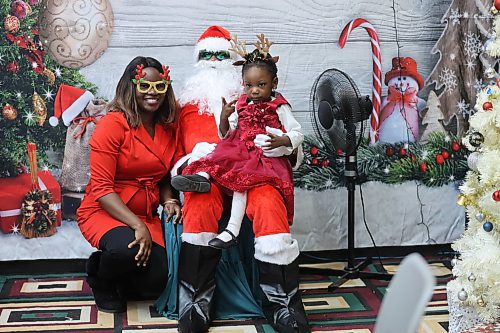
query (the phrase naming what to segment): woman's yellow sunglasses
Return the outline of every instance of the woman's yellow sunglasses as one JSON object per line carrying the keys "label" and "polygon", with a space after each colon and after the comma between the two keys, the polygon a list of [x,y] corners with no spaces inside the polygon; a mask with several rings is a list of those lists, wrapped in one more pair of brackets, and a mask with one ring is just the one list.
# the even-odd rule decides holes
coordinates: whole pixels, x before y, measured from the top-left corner
{"label": "woman's yellow sunglasses", "polygon": [[142,79],[141,79],[136,83],[137,91],[140,93],[147,94],[152,88],[156,93],[161,94],[166,93],[168,89],[169,84],[167,84],[164,80],[158,81],[153,82]]}

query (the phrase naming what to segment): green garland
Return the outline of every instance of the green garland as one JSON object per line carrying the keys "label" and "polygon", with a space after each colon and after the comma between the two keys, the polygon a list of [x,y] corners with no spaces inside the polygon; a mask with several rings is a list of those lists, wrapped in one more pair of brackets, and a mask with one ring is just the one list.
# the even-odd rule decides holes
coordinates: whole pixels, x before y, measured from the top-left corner
{"label": "green garland", "polygon": [[[53,167],[49,162],[47,151],[63,154],[67,127],[62,124],[55,127],[50,126],[48,122],[49,117],[53,115],[55,95],[62,83],[96,92],[96,87],[92,84],[87,82],[78,70],[66,68],[59,65],[42,50],[44,67],[54,74],[55,82],[51,83],[47,75],[37,73],[33,70],[31,61],[26,56],[28,52],[9,40],[5,25],[8,15],[12,15],[11,8],[12,0],[0,0],[0,109],[4,110],[8,104],[16,110],[18,116],[14,119],[9,119],[3,115],[0,119],[0,141],[2,145],[0,149],[0,177],[7,177],[16,176],[23,165],[27,165],[26,142],[34,142],[37,146],[39,164],[43,167]],[[15,37],[28,37],[33,41],[37,41],[38,14],[44,2],[39,2],[31,6],[31,11],[25,18],[19,19],[20,27],[19,31],[10,34]],[[27,117],[34,112],[32,99],[35,91],[43,98],[47,108],[47,114],[46,119],[42,126],[36,124],[36,120],[31,122]]]}
{"label": "green garland", "polygon": [[[358,184],[370,181],[377,181],[389,184],[395,184],[407,181],[417,181],[430,187],[441,186],[448,183],[463,180],[468,169],[467,162],[468,151],[460,144],[460,140],[454,135],[447,133],[433,133],[426,144],[415,143],[391,145],[387,144],[369,145],[367,140],[362,141],[357,151]],[[345,163],[343,153],[323,143],[314,136],[306,136],[303,146],[304,150],[304,162],[294,173],[294,182],[297,187],[309,190],[321,191],[340,187],[345,185],[344,167]]]}

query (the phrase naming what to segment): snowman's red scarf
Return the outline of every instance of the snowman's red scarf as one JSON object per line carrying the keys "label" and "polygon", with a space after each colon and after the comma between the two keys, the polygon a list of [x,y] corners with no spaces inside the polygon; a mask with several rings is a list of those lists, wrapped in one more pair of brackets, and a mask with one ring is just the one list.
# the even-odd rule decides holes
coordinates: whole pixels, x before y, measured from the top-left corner
{"label": "snowman's red scarf", "polygon": [[[399,106],[400,110],[406,110],[409,112],[413,109],[417,109],[418,98],[416,88],[410,87],[403,93],[394,86],[390,86],[389,89],[387,99],[387,103],[382,110],[380,123],[383,123],[394,111],[396,106]],[[414,137],[417,138],[418,134],[418,128],[414,128],[409,125],[410,128]],[[410,123],[407,117],[407,112],[400,112],[408,125]]]}

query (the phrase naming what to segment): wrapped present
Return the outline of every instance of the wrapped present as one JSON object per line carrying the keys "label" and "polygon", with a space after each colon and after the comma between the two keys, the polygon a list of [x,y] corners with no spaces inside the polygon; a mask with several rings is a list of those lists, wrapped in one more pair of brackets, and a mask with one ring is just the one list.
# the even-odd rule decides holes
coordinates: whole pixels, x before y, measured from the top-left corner
{"label": "wrapped present", "polygon": [[[20,229],[22,218],[21,207],[27,194],[32,188],[31,174],[21,174],[16,177],[8,178],[0,178],[0,230],[5,233],[9,233]],[[41,190],[48,190],[52,195],[52,202],[49,207],[56,212],[56,218],[57,226],[60,226],[62,218],[61,211],[61,187],[52,174],[48,171],[38,171],[38,184]]]}
{"label": "wrapped present", "polygon": [[476,310],[470,307],[463,306],[455,293],[448,286],[447,291],[447,299],[449,311],[449,322],[448,333],[458,333],[462,332],[467,329],[483,324],[481,319]]}

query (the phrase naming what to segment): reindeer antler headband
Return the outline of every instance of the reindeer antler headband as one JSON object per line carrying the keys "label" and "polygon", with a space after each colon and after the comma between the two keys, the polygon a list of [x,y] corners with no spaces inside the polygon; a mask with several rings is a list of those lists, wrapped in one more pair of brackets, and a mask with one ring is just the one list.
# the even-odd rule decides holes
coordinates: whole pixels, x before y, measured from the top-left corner
{"label": "reindeer antler headband", "polygon": [[230,42],[232,47],[228,49],[233,51],[239,55],[245,60],[236,61],[236,62],[232,64],[238,66],[257,61],[269,61],[275,63],[277,62],[279,58],[278,56],[272,57],[269,52],[269,48],[273,43],[261,33],[260,35],[257,35],[257,42],[253,44],[256,49],[249,53],[247,53],[246,49],[246,45],[245,41],[238,40],[237,35],[232,36]]}
{"label": "reindeer antler headband", "polygon": [[[135,84],[143,82],[146,75],[147,74],[143,72],[144,66],[144,64],[138,64],[136,67],[136,74],[132,80],[133,83]],[[172,81],[170,78],[170,73],[169,66],[163,65],[162,66],[163,73],[160,73],[160,77],[162,78],[162,81],[168,85],[170,85]]]}

